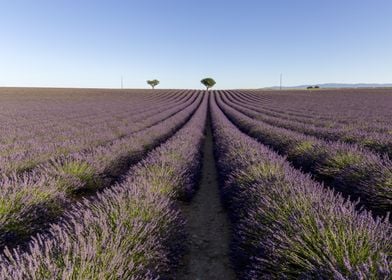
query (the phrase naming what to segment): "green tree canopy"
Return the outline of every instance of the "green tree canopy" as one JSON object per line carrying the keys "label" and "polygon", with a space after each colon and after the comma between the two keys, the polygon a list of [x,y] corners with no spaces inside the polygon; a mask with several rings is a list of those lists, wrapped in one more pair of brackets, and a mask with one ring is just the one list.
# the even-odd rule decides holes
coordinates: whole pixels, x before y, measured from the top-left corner
{"label": "green tree canopy", "polygon": [[160,83],[159,80],[155,79],[153,80],[147,80],[147,84],[149,84],[152,88],[153,90],[155,87],[156,86]]}
{"label": "green tree canopy", "polygon": [[214,79],[210,78],[205,78],[201,80],[201,83],[205,86],[208,91],[210,87],[211,89],[216,83]]}

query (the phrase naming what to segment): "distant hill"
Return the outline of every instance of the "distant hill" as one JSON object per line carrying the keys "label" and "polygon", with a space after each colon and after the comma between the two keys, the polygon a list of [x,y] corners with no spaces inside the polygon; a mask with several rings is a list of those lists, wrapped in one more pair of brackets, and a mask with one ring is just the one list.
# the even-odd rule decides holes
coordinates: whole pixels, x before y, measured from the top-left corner
{"label": "distant hill", "polygon": [[[313,84],[305,85],[293,86],[283,87],[281,88],[288,89],[299,89],[306,88],[309,86],[313,86],[317,85],[321,88],[375,88],[392,87],[392,83],[385,84],[369,83],[345,84],[347,83],[326,83],[322,84]],[[267,88],[274,89],[278,89],[281,87],[277,86],[272,86],[274,87],[269,87]]]}

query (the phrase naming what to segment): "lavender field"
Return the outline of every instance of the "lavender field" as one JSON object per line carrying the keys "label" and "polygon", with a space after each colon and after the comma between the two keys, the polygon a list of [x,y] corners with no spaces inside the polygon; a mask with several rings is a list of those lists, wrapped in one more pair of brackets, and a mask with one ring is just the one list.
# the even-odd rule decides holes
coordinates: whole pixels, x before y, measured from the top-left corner
{"label": "lavender field", "polygon": [[392,279],[392,231],[390,214],[392,207],[392,89],[288,90],[150,90],[1,88],[0,97],[0,279]]}

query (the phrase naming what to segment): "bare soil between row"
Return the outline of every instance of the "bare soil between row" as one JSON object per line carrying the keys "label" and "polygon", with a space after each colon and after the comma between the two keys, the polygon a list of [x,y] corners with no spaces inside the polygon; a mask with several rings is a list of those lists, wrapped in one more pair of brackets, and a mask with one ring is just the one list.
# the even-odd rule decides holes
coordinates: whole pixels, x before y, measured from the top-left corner
{"label": "bare soil between row", "polygon": [[201,178],[198,191],[190,203],[182,206],[182,211],[187,221],[186,229],[189,235],[189,241],[188,250],[183,264],[176,275],[175,279],[199,280],[204,279],[235,279],[235,274],[232,268],[229,255],[230,237],[230,223],[226,212],[222,204],[220,199],[218,177],[213,151],[213,138],[210,118],[208,118],[207,123],[205,142],[203,148],[203,156]]}

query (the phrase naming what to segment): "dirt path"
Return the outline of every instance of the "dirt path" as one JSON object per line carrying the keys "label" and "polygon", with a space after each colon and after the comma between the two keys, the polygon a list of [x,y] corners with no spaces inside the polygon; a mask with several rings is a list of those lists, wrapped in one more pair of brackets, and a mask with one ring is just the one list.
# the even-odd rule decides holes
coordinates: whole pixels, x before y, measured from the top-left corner
{"label": "dirt path", "polygon": [[231,267],[229,256],[230,230],[229,220],[220,200],[218,185],[217,172],[213,152],[213,144],[210,120],[207,121],[207,132],[203,152],[203,162],[200,186],[198,191],[190,204],[183,207],[183,212],[188,221],[187,228],[190,235],[190,246],[189,251],[185,259],[185,264],[178,273],[176,279],[199,280],[210,279],[224,279],[226,280],[235,279],[235,275]]}

